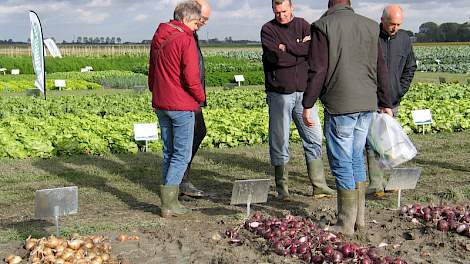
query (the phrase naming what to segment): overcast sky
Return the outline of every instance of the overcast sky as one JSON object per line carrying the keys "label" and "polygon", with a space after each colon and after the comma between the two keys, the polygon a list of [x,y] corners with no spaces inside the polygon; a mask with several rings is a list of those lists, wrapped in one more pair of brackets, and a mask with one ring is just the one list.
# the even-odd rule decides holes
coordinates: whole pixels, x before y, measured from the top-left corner
{"label": "overcast sky", "polygon": [[[70,41],[79,36],[110,36],[121,37],[123,41],[138,41],[151,38],[158,23],[168,21],[171,17],[177,0],[23,0],[0,0],[0,39],[12,39],[22,41],[28,40],[30,30],[28,10],[33,10],[37,12],[41,20],[45,37],[55,37],[58,42],[65,40]],[[202,29],[200,35],[201,39],[212,38],[216,37],[222,39],[227,36],[237,39],[259,40],[259,31],[262,24],[273,18],[271,7],[271,1],[263,0],[209,0],[214,9],[208,25]],[[420,25],[425,22],[432,21],[439,23],[448,22],[455,22],[462,23],[470,20],[470,0],[434,1],[415,0],[411,1],[398,0],[392,3],[401,3],[404,9],[406,18],[403,27],[417,32]],[[304,17],[307,21],[314,22],[326,8],[328,0],[294,0],[295,12],[296,16]],[[358,13],[379,21],[382,9],[388,2],[373,0],[362,1],[352,0],[354,9]]]}

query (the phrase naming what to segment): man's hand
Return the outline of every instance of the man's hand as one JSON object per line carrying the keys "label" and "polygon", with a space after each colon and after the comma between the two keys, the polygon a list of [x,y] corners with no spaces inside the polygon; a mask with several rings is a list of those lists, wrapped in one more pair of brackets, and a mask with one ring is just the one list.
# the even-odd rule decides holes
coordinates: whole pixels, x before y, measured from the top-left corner
{"label": "man's hand", "polygon": [[310,41],[311,40],[311,36],[305,36],[302,42],[304,43]]}
{"label": "man's hand", "polygon": [[279,44],[279,50],[284,51],[282,52],[286,52],[286,45],[282,44]]}
{"label": "man's hand", "polygon": [[391,108],[380,108],[380,113],[384,113],[389,115],[389,116],[393,117],[393,112]]}
{"label": "man's hand", "polygon": [[314,127],[315,125],[315,123],[311,117],[311,108],[307,109],[308,108],[304,108],[303,112],[302,117],[304,124],[308,127]]}

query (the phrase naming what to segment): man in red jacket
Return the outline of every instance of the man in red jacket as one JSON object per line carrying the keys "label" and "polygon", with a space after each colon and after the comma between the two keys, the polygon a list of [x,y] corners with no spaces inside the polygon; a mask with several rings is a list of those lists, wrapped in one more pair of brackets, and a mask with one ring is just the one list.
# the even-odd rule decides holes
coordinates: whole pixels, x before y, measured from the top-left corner
{"label": "man in red jacket", "polygon": [[162,203],[161,210],[162,217],[177,216],[191,211],[179,203],[178,199],[181,180],[191,158],[191,154],[194,128],[195,112],[200,110],[200,104],[204,102],[205,96],[203,88],[201,84],[197,48],[193,34],[200,24],[201,14],[201,6],[193,0],[182,2],[176,6],[174,13],[174,19],[169,22],[160,24],[152,40],[150,53],[148,83],[149,88],[152,93],[152,105],[158,117],[163,145],[163,174],[162,185],[160,186]]}

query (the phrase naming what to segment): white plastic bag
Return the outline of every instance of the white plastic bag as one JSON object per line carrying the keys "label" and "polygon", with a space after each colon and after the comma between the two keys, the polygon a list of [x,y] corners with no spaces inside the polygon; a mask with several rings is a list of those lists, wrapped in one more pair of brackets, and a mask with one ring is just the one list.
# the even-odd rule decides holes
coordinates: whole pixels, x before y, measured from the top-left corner
{"label": "white plastic bag", "polygon": [[385,168],[392,168],[412,159],[417,155],[417,150],[397,120],[387,114],[381,113],[374,113],[367,138],[370,146],[379,154],[379,164]]}

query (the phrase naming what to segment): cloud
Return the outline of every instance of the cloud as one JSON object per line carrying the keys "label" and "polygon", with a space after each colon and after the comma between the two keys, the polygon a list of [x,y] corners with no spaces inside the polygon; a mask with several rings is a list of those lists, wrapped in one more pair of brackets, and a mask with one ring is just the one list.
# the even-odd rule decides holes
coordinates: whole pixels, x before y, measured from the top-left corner
{"label": "cloud", "polygon": [[112,6],[112,0],[92,0],[85,6],[93,8],[96,7],[108,7]]}
{"label": "cloud", "polygon": [[79,20],[84,23],[89,24],[98,24],[102,23],[105,19],[109,17],[109,15],[108,13],[100,12],[94,12],[82,9],[77,9],[77,12]]}
{"label": "cloud", "polygon": [[134,21],[142,22],[143,21],[147,19],[148,17],[149,16],[144,14],[140,14],[134,17]]}
{"label": "cloud", "polygon": [[[155,30],[157,24],[171,19],[175,5],[182,0],[141,0],[135,1],[123,0],[0,0],[0,38],[25,40],[29,34],[29,19],[27,14],[28,10],[36,10],[49,36],[53,36],[58,40],[65,39],[69,41],[76,35],[98,36],[105,34],[120,36],[126,40],[137,41],[148,38]],[[259,30],[262,25],[273,18],[270,1],[250,0],[208,0],[213,7],[213,11],[208,25],[204,27],[201,36],[216,37],[220,39],[230,35],[234,39],[241,39],[246,38],[259,41]],[[403,27],[417,32],[422,23],[432,21],[437,23],[450,22],[462,23],[470,20],[470,0],[412,0],[395,0],[394,2],[402,5],[405,11],[405,19]],[[317,20],[326,9],[328,0],[293,0],[295,9],[294,15],[305,18],[309,23]],[[353,7],[357,13],[364,15],[379,22],[382,11],[386,4],[383,0],[353,0]]]}

